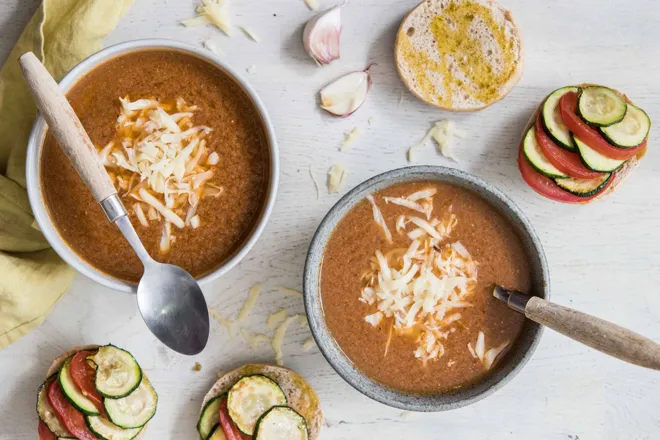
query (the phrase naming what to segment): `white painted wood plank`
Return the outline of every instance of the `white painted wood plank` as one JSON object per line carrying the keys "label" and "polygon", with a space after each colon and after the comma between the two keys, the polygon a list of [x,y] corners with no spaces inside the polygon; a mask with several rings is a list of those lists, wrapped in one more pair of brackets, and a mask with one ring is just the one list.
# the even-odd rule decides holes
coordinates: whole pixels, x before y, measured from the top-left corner
{"label": "white painted wood plank", "polygon": [[[226,277],[204,289],[210,304],[231,317],[237,313],[252,284],[265,281],[267,288],[246,325],[257,331],[265,331],[266,315],[281,306],[303,314],[302,302],[276,293],[276,285],[300,288],[306,250],[317,224],[339,196],[322,191],[318,202],[308,171],[310,165],[321,182],[330,164],[341,160],[349,171],[344,191],[379,172],[406,165],[405,150],[420,139],[433,121],[450,117],[471,135],[458,145],[459,164],[440,158],[430,145],[420,155],[420,163],[455,166],[489,180],[515,199],[530,217],[544,243],[550,264],[554,300],[627,326],[660,342],[660,196],[660,155],[652,153],[659,137],[653,131],[650,154],[629,181],[611,197],[589,207],[561,206],[539,198],[520,180],[515,161],[520,131],[542,97],[554,88],[577,82],[603,83],[625,91],[656,121],[660,121],[660,87],[656,78],[660,68],[660,3],[650,0],[625,1],[563,0],[548,2],[505,0],[522,30],[526,51],[526,70],[520,83],[504,101],[476,114],[455,115],[431,109],[405,93],[392,64],[393,38],[399,21],[415,0],[353,0],[345,7],[341,62],[319,69],[307,57],[301,45],[302,24],[313,15],[300,0],[233,0],[234,23],[251,27],[263,40],[258,45],[238,32],[231,40],[212,28],[185,29],[176,21],[193,15],[195,0],[138,0],[107,44],[138,38],[170,38],[196,44],[217,35],[228,63],[241,71],[254,64],[258,70],[248,77],[268,107],[276,127],[281,149],[282,171],[278,203],[263,237],[244,261]],[[401,439],[438,439],[639,440],[660,438],[660,375],[613,360],[547,331],[534,358],[519,376],[495,395],[473,406],[444,414],[405,414],[366,399],[339,378],[315,349],[305,354],[299,345],[309,336],[308,329],[292,328],[285,347],[285,363],[307,377],[320,395],[329,424],[322,437],[331,440],[366,438]],[[272,351],[265,345],[255,354],[239,338],[231,340],[223,327],[214,322],[209,348],[198,358],[179,357],[160,346],[143,325],[133,297],[105,289],[80,276],[41,328],[0,353],[0,439],[34,439],[36,425],[35,392],[51,359],[74,344],[111,341],[135,352],[160,394],[160,406],[145,439],[195,438],[195,425],[201,399],[214,380],[215,373],[249,361],[273,359]],[[364,68],[372,62],[375,85],[364,107],[350,119],[333,119],[317,109],[316,91],[343,72]],[[38,2],[34,0],[0,0],[0,59],[5,57]],[[345,132],[359,126],[363,133],[348,152],[340,153],[337,148]],[[202,372],[192,372],[195,360],[202,364]]]}

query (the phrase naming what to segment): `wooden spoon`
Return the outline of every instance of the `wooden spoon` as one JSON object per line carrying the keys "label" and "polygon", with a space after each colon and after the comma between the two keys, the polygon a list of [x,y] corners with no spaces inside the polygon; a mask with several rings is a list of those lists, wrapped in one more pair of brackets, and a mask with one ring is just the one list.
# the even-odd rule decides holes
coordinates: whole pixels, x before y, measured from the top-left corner
{"label": "wooden spoon", "polygon": [[627,329],[601,319],[547,301],[521,292],[508,290],[500,286],[495,286],[493,293],[494,297],[504,302],[512,309],[523,314],[529,319],[554,330],[566,336],[590,347],[609,355],[630,363],[655,370],[660,370],[660,345],[649,339]]}

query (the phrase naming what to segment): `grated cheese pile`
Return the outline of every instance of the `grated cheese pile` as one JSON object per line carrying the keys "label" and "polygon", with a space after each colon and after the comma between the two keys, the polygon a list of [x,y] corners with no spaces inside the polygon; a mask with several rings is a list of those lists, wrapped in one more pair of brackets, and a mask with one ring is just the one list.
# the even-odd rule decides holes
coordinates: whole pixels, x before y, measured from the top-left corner
{"label": "grated cheese pile", "polygon": [[129,207],[142,225],[146,227],[155,222],[162,224],[161,252],[167,254],[176,238],[171,226],[181,229],[188,227],[199,228],[202,219],[195,212],[204,197],[219,197],[224,189],[211,182],[220,159],[218,154],[208,148],[207,137],[211,131],[209,127],[193,125],[193,116],[198,107],[188,105],[181,97],[175,101],[161,101],[153,99],[139,99],[133,102],[127,98],[120,98],[121,112],[117,120],[116,138],[100,150],[99,155],[106,168],[111,179],[123,198],[134,201],[133,205]]}
{"label": "grated cheese pile", "polygon": [[[359,301],[375,307],[375,311],[364,318],[366,322],[377,328],[387,318],[387,325],[397,334],[415,335],[417,346],[413,355],[424,362],[438,359],[444,355],[443,341],[448,339],[452,332],[452,325],[461,319],[461,309],[473,306],[468,300],[477,285],[477,265],[466,248],[459,241],[451,242],[450,236],[458,221],[450,208],[442,220],[432,216],[434,189],[430,188],[403,198],[389,199],[385,202],[398,204],[424,214],[424,218],[417,215],[402,215],[396,221],[396,232],[406,235],[411,244],[407,247],[394,249],[384,254],[378,249],[363,276],[364,283]],[[368,198],[374,209],[374,219],[383,230],[387,239],[391,242],[391,235],[372,195]]]}

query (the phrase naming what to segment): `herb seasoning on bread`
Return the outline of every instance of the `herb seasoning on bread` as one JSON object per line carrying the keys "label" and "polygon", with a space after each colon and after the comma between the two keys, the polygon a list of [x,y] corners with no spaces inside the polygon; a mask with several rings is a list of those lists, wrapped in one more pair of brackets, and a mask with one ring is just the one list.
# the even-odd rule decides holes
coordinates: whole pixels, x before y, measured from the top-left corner
{"label": "herb seasoning on bread", "polygon": [[520,78],[523,70],[523,46],[517,27],[509,12],[494,2],[486,0],[426,0],[409,13],[402,23],[397,36],[395,55],[398,70],[403,81],[413,94],[427,103],[445,110],[458,111],[475,111],[485,108],[506,96]]}

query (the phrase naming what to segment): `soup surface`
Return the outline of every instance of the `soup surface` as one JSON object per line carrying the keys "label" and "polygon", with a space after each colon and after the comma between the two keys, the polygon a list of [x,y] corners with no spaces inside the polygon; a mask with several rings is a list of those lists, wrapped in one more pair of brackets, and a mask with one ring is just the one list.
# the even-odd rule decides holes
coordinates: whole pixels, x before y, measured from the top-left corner
{"label": "soup surface", "polygon": [[[471,385],[486,376],[513,346],[523,327],[525,318],[491,297],[494,283],[527,292],[531,287],[530,268],[520,240],[509,223],[488,203],[480,197],[461,188],[438,182],[413,182],[394,185],[372,195],[392,237],[389,241],[383,227],[377,223],[372,204],[367,200],[360,201],[337,225],[327,244],[321,270],[321,299],[326,323],[339,346],[357,368],[373,379],[391,388],[413,393],[440,393]],[[424,229],[425,223],[435,230],[439,239],[431,237]],[[420,213],[400,203],[423,208]],[[434,195],[422,198],[420,191]]]}
{"label": "soup surface", "polygon": [[[195,133],[202,141],[204,148],[199,157],[205,185],[211,196],[198,191],[200,201],[188,202],[189,193],[176,201],[181,211],[190,203],[195,203],[197,219],[191,223],[187,217],[183,228],[168,223],[167,251],[162,251],[166,220],[147,203],[139,203],[143,214],[149,212],[149,220],[138,219],[136,197],[140,176],[113,163],[106,166],[129,213],[130,218],[147,250],[158,261],[179,265],[197,277],[212,271],[233,255],[250,235],[259,219],[266,199],[270,173],[268,144],[262,120],[250,98],[236,83],[216,67],[191,55],[169,50],[145,50],[114,58],[85,75],[66,95],[98,150],[115,140],[115,149],[123,158],[122,137],[118,117],[130,105],[139,106],[143,99],[161,103],[173,113],[180,109],[175,100],[180,100],[189,114],[179,113],[178,120],[184,131],[189,127],[205,127]],[[41,175],[44,198],[51,218],[63,239],[79,256],[98,269],[120,279],[137,282],[142,274],[142,265],[117,228],[110,223],[77,174],[52,135],[47,133],[41,159]],[[186,164],[200,147],[197,138],[196,145]],[[141,186],[151,191],[145,179]],[[119,98],[124,98],[128,104],[123,105]]]}

